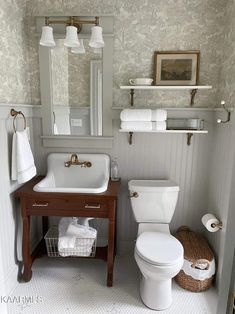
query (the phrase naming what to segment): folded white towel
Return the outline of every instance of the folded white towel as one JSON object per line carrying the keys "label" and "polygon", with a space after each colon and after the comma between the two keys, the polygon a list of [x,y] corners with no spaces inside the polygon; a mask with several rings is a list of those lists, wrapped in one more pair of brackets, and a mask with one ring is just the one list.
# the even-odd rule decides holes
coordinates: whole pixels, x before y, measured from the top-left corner
{"label": "folded white towel", "polygon": [[66,234],[68,235],[75,236],[79,238],[90,238],[95,239],[97,235],[97,230],[91,227],[78,224],[77,224],[73,222],[71,223],[70,223],[67,229]]}
{"label": "folded white towel", "polygon": [[58,251],[61,256],[88,256],[91,254],[93,245],[95,240],[97,236],[97,230],[93,228],[88,225],[82,225],[77,223],[77,219],[73,219],[72,217],[64,217],[60,219],[58,230],[59,229]]}
{"label": "folded white towel", "polygon": [[23,183],[30,180],[30,179],[36,175],[36,169],[33,156],[28,139],[27,133],[27,129],[22,131],[17,131],[13,134],[12,151],[12,173],[11,177],[13,181],[14,180],[18,181],[18,183]]}
{"label": "folded white towel", "polygon": [[58,241],[58,245],[59,251],[66,249],[74,249],[76,240],[76,237],[75,236],[67,235],[62,235],[64,236],[60,236]]}
{"label": "folded white towel", "polygon": [[85,247],[87,246],[81,247],[76,247],[72,249],[70,248],[63,248],[59,250],[59,255],[64,256],[62,257],[71,256],[90,256],[90,255],[92,251],[92,245],[89,247]]}
{"label": "folded white towel", "polygon": [[157,110],[152,110],[152,114],[151,119],[153,121],[166,121],[167,119],[167,111],[163,109],[155,109]]}
{"label": "folded white towel", "polygon": [[141,121],[137,121],[127,122],[122,121],[121,124],[121,128],[122,130],[131,131],[151,131],[152,129],[152,122]]}
{"label": "folded white towel", "polygon": [[151,109],[125,109],[121,111],[120,117],[121,121],[151,121]]}
{"label": "folded white towel", "polygon": [[166,121],[158,121],[156,122],[152,122],[152,129],[156,131],[161,131],[166,130],[166,125],[167,127]]}

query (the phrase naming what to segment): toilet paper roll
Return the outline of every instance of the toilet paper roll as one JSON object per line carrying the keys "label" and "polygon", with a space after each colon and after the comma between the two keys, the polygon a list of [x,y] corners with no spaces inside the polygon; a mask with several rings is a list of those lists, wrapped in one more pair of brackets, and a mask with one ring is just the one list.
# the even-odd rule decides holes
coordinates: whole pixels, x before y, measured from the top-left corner
{"label": "toilet paper roll", "polygon": [[209,232],[215,232],[219,230],[219,227],[215,227],[211,226],[214,224],[218,225],[219,224],[219,220],[212,214],[205,214],[202,218],[201,220],[203,225],[204,225]]}

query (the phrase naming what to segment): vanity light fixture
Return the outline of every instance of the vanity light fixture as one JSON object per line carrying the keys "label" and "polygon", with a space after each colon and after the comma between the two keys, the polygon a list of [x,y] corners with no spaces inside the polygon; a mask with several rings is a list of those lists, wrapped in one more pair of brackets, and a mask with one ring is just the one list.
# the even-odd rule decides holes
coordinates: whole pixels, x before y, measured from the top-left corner
{"label": "vanity light fixture", "polygon": [[218,119],[217,118],[217,123],[219,124],[224,123],[228,123],[230,121],[231,115],[231,111],[228,110],[225,106],[225,101],[221,101],[221,104],[226,112],[227,112],[227,118],[226,120]]}
{"label": "vanity light fixture", "polygon": [[[49,17],[45,17],[45,26],[42,27],[42,33],[40,41],[40,45],[48,47],[55,47],[55,42],[53,36],[53,28],[49,25],[54,24],[66,24],[66,36],[64,44],[66,47],[75,48],[80,48],[82,46],[78,39],[77,34],[82,30],[82,25],[87,24],[92,24],[96,25],[91,28],[91,38],[89,44],[90,47],[95,48],[104,48],[104,42],[102,32],[102,27],[99,26],[99,17],[97,17],[93,20],[81,20],[76,17],[72,16],[66,19],[54,19]],[[85,49],[80,50],[84,52],[75,52],[78,53],[84,53]]]}

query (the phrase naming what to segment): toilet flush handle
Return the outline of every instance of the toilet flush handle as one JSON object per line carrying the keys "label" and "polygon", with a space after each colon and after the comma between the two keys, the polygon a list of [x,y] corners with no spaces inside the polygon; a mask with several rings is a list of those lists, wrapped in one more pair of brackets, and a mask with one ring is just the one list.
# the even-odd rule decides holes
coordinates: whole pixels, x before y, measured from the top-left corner
{"label": "toilet flush handle", "polygon": [[140,195],[136,192],[134,192],[128,197],[133,198],[131,197],[138,198],[139,196]]}

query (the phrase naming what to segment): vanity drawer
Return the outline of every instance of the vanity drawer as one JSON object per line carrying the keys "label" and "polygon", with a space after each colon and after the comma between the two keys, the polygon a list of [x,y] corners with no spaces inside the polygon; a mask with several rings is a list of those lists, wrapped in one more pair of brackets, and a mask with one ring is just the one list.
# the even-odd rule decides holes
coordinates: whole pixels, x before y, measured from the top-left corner
{"label": "vanity drawer", "polygon": [[28,199],[26,202],[26,208],[31,211],[37,211],[58,210],[89,210],[106,211],[108,208],[107,202],[103,201],[86,200],[60,199],[38,199],[34,198],[36,199]]}

